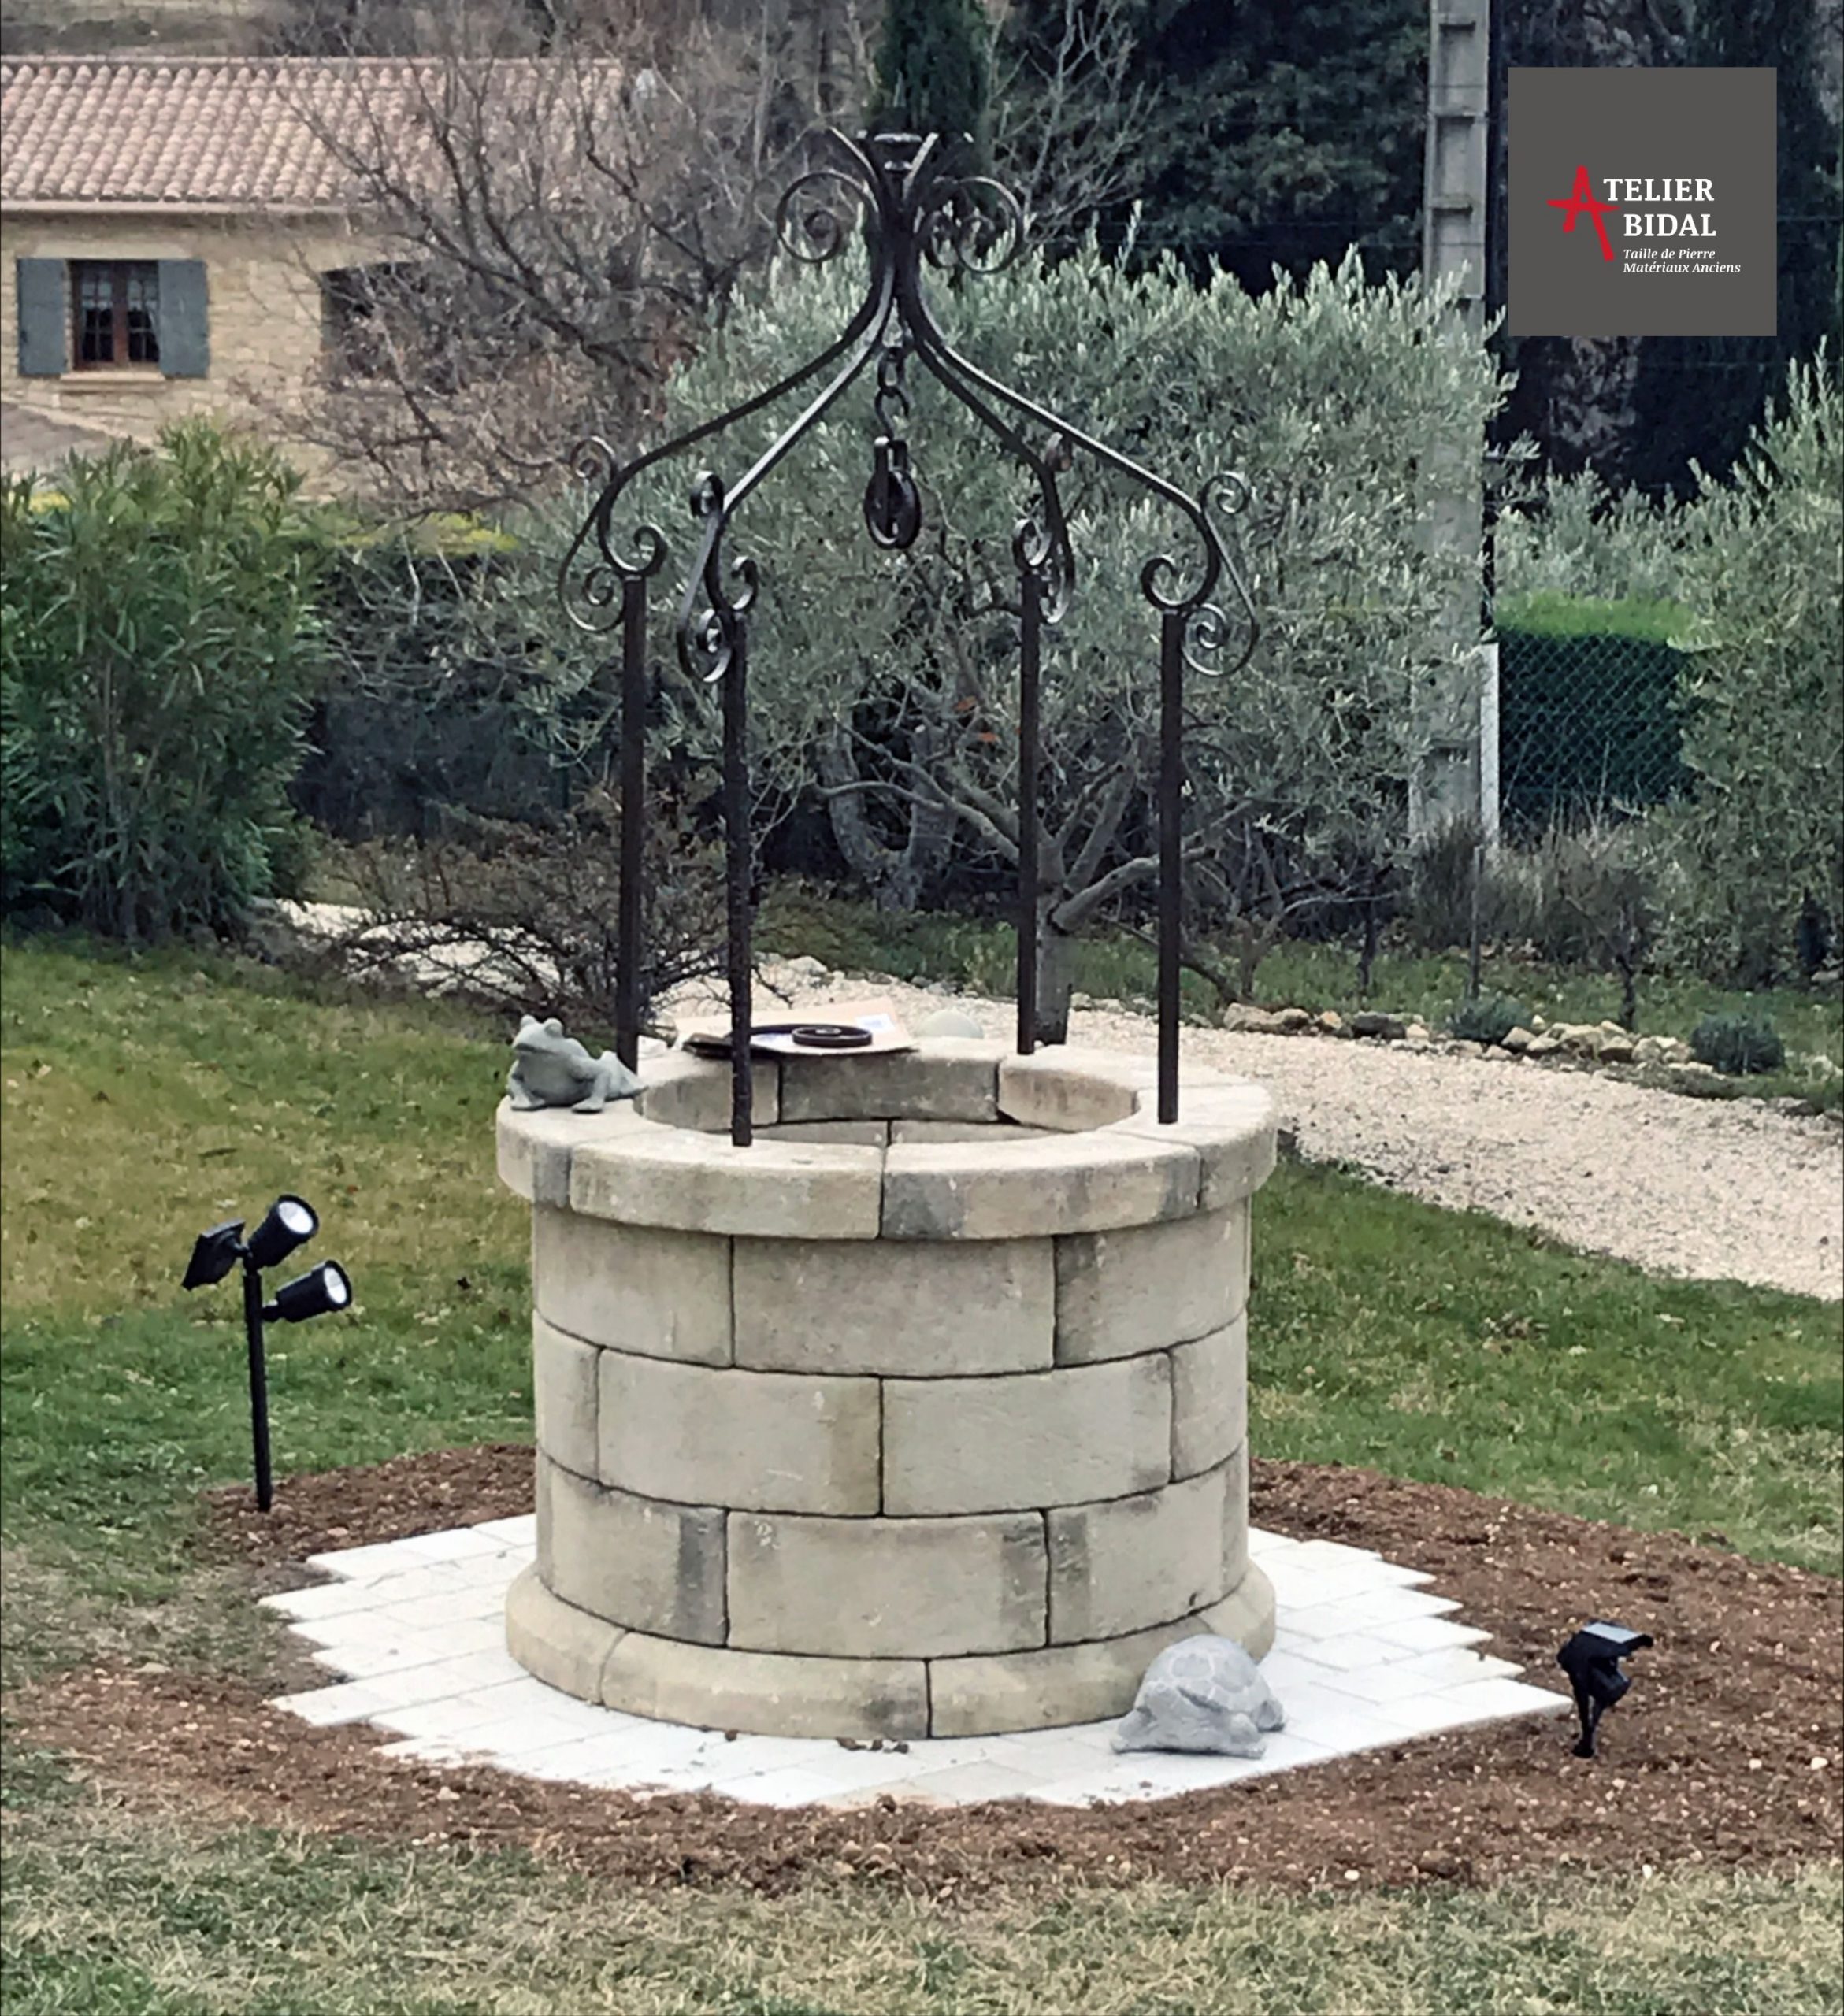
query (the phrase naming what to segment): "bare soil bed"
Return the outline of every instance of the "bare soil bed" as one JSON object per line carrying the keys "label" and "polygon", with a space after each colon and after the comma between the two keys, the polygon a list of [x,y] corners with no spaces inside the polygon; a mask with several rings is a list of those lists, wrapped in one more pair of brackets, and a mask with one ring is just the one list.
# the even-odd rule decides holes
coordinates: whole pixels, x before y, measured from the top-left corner
{"label": "bare soil bed", "polygon": [[[1280,1532],[1371,1547],[1426,1570],[1534,1681],[1562,1685],[1554,1651],[1580,1621],[1605,1615],[1653,1633],[1657,1644],[1634,1661],[1634,1690],[1603,1725],[1597,1762],[1571,1756],[1571,1723],[1510,1723],[1422,1740],[1230,1788],[1142,1805],[1070,1810],[1009,1803],[955,1810],[884,1801],[850,1810],[752,1809],[712,1795],[644,1797],[523,1780],[488,1769],[449,1770],[380,1756],[375,1730],[310,1728],[266,1706],[262,1688],[215,1674],[116,1666],[64,1674],[17,1699],[21,1733],[71,1754],[97,1784],[131,1799],[179,1799],[221,1818],[397,1841],[520,1847],[551,1861],[640,1884],[742,1884],[766,1892],[846,1877],[889,1881],[932,1896],[971,1896],[1052,1874],[1108,1884],[1155,1875],[1180,1882],[1260,1882],[1293,1889],[1491,1881],[1555,1866],[1631,1871],[1692,1863],[1772,1867],[1837,1854],[1844,1840],[1839,1699],[1844,1695],[1844,1585],[1828,1578],[1611,1525],[1531,1510],[1472,1493],[1324,1466],[1256,1462],[1252,1519]],[[288,1480],[269,1520],[240,1488],[213,1493],[209,1510],[217,1549],[247,1561],[256,1583],[308,1579],[296,1566],[310,1554],[529,1510],[531,1452],[503,1444]]]}
{"label": "bare soil bed", "polygon": [[[1187,1027],[1181,1037],[1184,1059],[1256,1079],[1273,1093],[1300,1153],[1312,1161],[1350,1163],[1378,1180],[1451,1209],[1475,1209],[1660,1273],[1744,1282],[1833,1300],[1844,1296],[1844,1138],[1835,1121],[1649,1088],[1583,1069],[1520,1060],[1501,1051],[1477,1058],[1371,1040],[1252,1034]],[[944,995],[887,980],[832,976],[817,986],[776,968],[765,977],[801,1008],[871,992],[892,995],[911,1025],[945,1004],[966,1009],[995,1036],[1010,1033],[1016,1011],[1010,1002]],[[1152,1054],[1156,1038],[1151,1016],[1097,1008],[1073,1014],[1070,1043]]]}

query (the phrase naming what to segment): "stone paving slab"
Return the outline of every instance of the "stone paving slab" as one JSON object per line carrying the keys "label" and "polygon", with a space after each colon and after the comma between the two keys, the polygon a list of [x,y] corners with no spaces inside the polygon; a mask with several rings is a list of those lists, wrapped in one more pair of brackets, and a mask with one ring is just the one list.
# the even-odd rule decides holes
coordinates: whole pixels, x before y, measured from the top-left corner
{"label": "stone paving slab", "polygon": [[1274,1582],[1278,1608],[1274,1648],[1261,1663],[1289,1718],[1259,1760],[1111,1751],[1113,1722],[849,1751],[833,1740],[725,1734],[650,1720],[576,1700],[535,1680],[506,1652],[499,1616],[507,1588],[536,1554],[535,1519],[525,1516],[313,1557],[331,1582],[261,1599],[312,1640],[315,1659],[342,1677],[337,1684],[282,1697],[272,1704],[317,1725],[368,1721],[390,1736],[384,1753],[432,1762],[493,1765],[523,1776],[640,1792],[714,1792],[751,1804],[852,1806],[883,1795],[951,1806],[1016,1797],[1065,1806],[1174,1797],[1471,1725],[1567,1710],[1568,1695],[1522,1681],[1517,1666],[1474,1649],[1489,1636],[1419,1586],[1431,1578],[1361,1550],[1251,1530],[1249,1554]]}

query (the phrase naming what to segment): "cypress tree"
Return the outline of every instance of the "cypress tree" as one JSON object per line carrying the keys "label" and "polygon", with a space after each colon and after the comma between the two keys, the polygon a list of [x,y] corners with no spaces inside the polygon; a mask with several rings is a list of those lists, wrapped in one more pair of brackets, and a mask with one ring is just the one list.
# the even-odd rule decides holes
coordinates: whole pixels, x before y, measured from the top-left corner
{"label": "cypress tree", "polygon": [[940,134],[946,139],[970,139],[976,157],[983,161],[987,150],[989,102],[991,84],[991,28],[981,0],[889,0],[876,63],[876,91],[869,119],[874,128]]}

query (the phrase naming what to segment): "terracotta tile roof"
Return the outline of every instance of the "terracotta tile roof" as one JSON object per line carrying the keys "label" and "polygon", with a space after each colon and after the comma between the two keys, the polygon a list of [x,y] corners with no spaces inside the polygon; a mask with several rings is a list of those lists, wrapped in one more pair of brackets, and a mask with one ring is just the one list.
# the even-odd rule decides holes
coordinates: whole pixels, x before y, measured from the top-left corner
{"label": "terracotta tile roof", "polygon": [[339,135],[369,155],[380,130],[414,153],[431,107],[448,91],[500,108],[507,133],[529,128],[533,111],[547,107],[570,125],[589,94],[614,110],[618,81],[610,65],[576,69],[527,58],[457,67],[435,59],[22,58],[0,63],[0,203],[195,204],[337,208],[357,199],[358,185],[338,158]]}

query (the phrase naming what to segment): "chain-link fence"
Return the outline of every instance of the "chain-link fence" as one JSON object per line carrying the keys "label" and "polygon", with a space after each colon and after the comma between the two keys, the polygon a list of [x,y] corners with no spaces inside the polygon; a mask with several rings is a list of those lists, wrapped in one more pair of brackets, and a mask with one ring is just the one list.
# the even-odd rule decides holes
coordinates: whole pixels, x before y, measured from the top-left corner
{"label": "chain-link fence", "polygon": [[1498,617],[1498,802],[1501,831],[1508,840],[1530,836],[1558,821],[1569,825],[1590,815],[1634,812],[1678,796],[1689,784],[1682,755],[1686,655],[1662,634],[1633,634],[1623,627],[1592,628],[1592,613],[1577,607],[1568,625],[1519,618],[1503,607]]}

